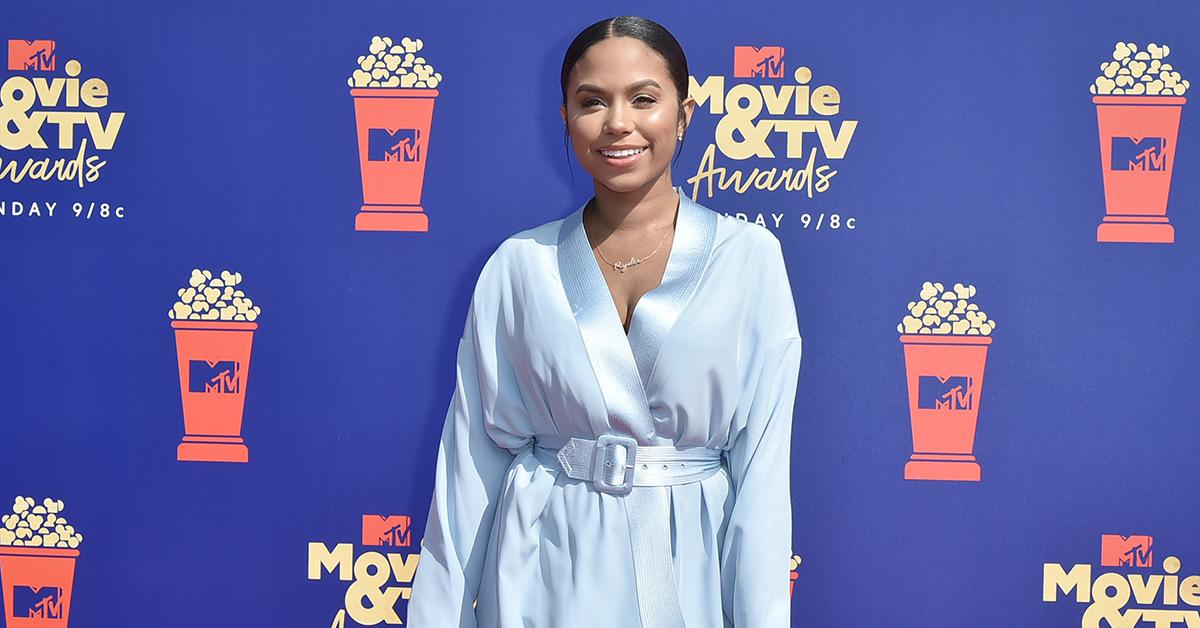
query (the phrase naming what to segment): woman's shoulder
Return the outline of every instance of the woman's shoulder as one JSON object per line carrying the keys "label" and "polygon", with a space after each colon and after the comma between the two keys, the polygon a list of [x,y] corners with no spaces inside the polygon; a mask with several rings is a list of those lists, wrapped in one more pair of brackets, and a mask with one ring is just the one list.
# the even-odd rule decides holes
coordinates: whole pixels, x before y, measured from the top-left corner
{"label": "woman's shoulder", "polygon": [[518,265],[529,262],[531,257],[535,258],[540,256],[553,255],[557,247],[559,232],[565,217],[546,222],[539,225],[521,230],[508,236],[498,244],[491,254],[486,265],[499,266],[506,266],[514,263]]}
{"label": "woman's shoulder", "polygon": [[754,322],[748,329],[757,330],[761,337],[769,338],[784,337],[798,337],[794,299],[781,242],[773,230],[760,224],[735,217],[719,214],[718,224],[717,245],[723,247],[729,263],[740,269],[739,278],[744,286],[751,291],[754,306],[747,310],[755,314],[747,319]]}
{"label": "woman's shoulder", "polygon": [[555,260],[559,231],[564,217],[521,230],[506,237],[492,250],[479,273],[475,291],[477,298],[483,293],[490,293],[497,296],[511,292],[514,284],[519,283],[522,277],[531,273],[538,273],[551,266]]}

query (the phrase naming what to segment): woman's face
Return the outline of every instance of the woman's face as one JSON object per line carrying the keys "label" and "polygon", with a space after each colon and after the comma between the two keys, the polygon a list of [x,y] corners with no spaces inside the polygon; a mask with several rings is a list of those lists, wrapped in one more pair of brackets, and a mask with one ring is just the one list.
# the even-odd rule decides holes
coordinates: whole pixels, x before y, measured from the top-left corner
{"label": "woman's face", "polygon": [[576,156],[583,167],[597,182],[616,192],[628,192],[651,185],[661,177],[669,177],[670,163],[678,142],[677,136],[683,132],[689,122],[695,102],[690,97],[683,103],[684,115],[680,116],[678,95],[663,58],[639,40],[627,37],[616,37],[603,40],[591,46],[570,71],[567,88],[567,102],[559,108],[570,134]]}

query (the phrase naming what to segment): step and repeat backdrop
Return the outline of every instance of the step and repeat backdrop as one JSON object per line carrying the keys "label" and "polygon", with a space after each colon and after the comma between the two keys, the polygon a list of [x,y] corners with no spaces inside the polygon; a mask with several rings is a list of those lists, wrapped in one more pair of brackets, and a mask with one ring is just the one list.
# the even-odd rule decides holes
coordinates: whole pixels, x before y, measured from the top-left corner
{"label": "step and repeat backdrop", "polygon": [[794,626],[1182,628],[1200,627],[1199,416],[1200,147],[1190,81],[1200,75],[1200,5],[1194,2],[864,2],[532,3],[523,5],[218,1],[200,4],[55,2],[9,5],[0,24],[0,512],[0,595],[6,628],[404,625],[431,495],[438,439],[453,388],[455,352],[475,278],[488,256],[508,234],[567,215],[593,193],[562,134],[558,74],[567,43],[588,24],[616,14],[642,14],[671,28],[687,52],[696,111],[672,177],[693,199],[716,211],[768,227],[783,243],[805,341],[792,444],[794,536],[790,578]]}

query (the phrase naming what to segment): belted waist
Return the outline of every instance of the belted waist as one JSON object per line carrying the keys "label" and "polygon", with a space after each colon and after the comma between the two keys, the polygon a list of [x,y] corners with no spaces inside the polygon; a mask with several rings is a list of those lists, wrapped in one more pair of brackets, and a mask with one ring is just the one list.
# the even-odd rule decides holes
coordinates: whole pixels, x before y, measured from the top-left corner
{"label": "belted waist", "polygon": [[605,435],[594,440],[556,435],[538,435],[532,453],[542,462],[559,468],[572,478],[591,482],[598,491],[625,496],[636,486],[663,486],[685,484],[702,480],[714,474],[721,468],[723,450],[703,447],[679,448],[669,445],[639,445],[631,436]]}

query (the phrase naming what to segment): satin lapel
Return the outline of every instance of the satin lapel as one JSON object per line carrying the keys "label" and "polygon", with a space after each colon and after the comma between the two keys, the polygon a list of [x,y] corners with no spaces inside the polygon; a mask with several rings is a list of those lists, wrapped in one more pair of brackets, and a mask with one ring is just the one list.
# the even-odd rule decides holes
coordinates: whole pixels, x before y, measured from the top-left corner
{"label": "satin lapel", "polygon": [[635,306],[627,340],[633,352],[644,390],[648,390],[650,378],[665,338],[683,310],[696,288],[707,264],[715,238],[717,214],[697,204],[688,197],[681,188],[677,188],[681,197],[672,251],[660,285],[642,296]]}
{"label": "satin lapel", "polygon": [[610,423],[616,431],[633,437],[641,444],[651,444],[655,436],[645,395],[634,358],[606,283],[598,266],[582,225],[582,206],[564,219],[560,229],[557,252],[561,279],[606,403]]}
{"label": "satin lapel", "polygon": [[563,285],[606,402],[611,425],[637,439],[640,444],[653,444],[655,429],[649,412],[646,388],[663,341],[697,286],[711,251],[716,229],[716,213],[697,205],[678,188],[680,196],[680,206],[671,253],[660,285],[642,296],[635,307],[628,337],[624,332],[615,305],[582,226],[582,206],[563,220],[558,240],[558,262]]}

